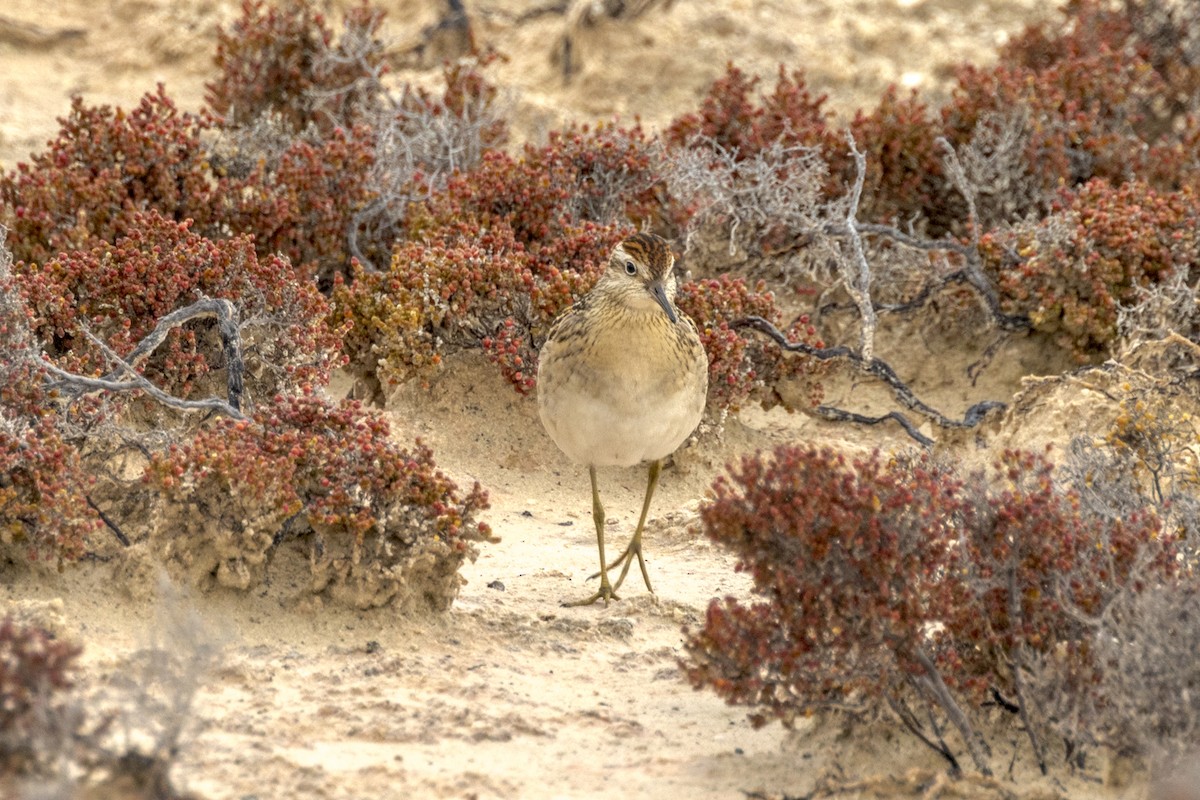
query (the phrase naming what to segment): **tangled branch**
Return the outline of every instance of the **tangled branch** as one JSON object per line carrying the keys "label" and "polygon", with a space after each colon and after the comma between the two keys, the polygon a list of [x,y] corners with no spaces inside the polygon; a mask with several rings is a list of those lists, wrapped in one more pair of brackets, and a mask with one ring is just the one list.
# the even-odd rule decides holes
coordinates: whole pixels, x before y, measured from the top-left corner
{"label": "tangled branch", "polygon": [[[107,375],[97,378],[72,373],[44,360],[38,365],[55,379],[53,388],[69,390],[78,396],[98,392],[142,391],[163,405],[183,411],[205,411],[242,419],[241,404],[244,371],[237,311],[232,302],[225,299],[204,298],[163,317],[148,335],[124,359],[100,339],[88,331],[83,332],[117,368]],[[205,317],[216,317],[227,367],[227,400],[208,398],[201,400],[187,400],[173,396],[153,384],[136,370],[135,365],[149,356],[162,344],[171,330],[190,320]]]}
{"label": "tangled branch", "polygon": [[[852,136],[847,136],[856,167],[855,183],[848,198],[848,207],[845,221],[826,224],[822,230],[827,235],[849,239],[854,252],[857,274],[845,269],[844,283],[852,297],[863,321],[863,355],[870,359],[876,312],[906,312],[921,308],[934,295],[949,285],[963,283],[970,285],[977,293],[995,323],[1001,330],[1009,332],[1028,330],[1032,325],[1026,315],[1004,313],[995,288],[984,272],[979,247],[979,227],[977,219],[975,190],[954,149],[944,137],[937,140],[945,153],[944,161],[949,178],[967,204],[969,237],[965,242],[953,238],[925,239],[889,225],[859,222],[856,217],[865,173],[865,157],[858,151]],[[875,303],[870,296],[869,271],[862,242],[863,235],[883,237],[915,250],[952,253],[961,259],[962,267],[924,285],[916,296],[902,303],[884,305]]]}
{"label": "tangled branch", "polygon": [[[920,400],[906,383],[900,379],[893,368],[885,361],[876,357],[868,358],[846,346],[819,348],[803,342],[792,342],[772,324],[762,317],[750,316],[731,322],[733,328],[749,328],[768,336],[786,351],[802,353],[823,361],[845,361],[861,372],[871,375],[887,385],[898,402],[906,408],[919,414],[943,428],[960,429],[976,427],[990,410],[1007,407],[1005,403],[998,401],[982,401],[970,407],[961,420],[951,418]],[[815,413],[827,419],[875,424],[891,419],[899,423],[911,437],[927,448],[933,441],[918,432],[916,428],[902,413],[895,411],[877,418],[866,417],[852,412],[826,406],[818,406]]]}

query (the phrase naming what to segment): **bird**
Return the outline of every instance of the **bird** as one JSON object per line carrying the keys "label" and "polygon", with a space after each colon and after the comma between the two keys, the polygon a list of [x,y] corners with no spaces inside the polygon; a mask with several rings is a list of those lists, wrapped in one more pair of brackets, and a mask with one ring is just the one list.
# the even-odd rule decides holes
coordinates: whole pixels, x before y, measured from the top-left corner
{"label": "bird", "polygon": [[[642,551],[642,534],[664,459],[677,450],[699,425],[707,402],[708,360],[695,323],[675,306],[677,287],[672,249],[662,237],[642,231],[616,245],[595,287],[554,321],[541,348],[536,381],[539,416],[549,436],[566,456],[588,468],[600,564],[600,586],[594,594],[565,606],[583,606],[615,599],[635,557],[649,593],[653,592]],[[605,516],[597,481],[597,467],[626,467],[648,463],[646,491],[637,527],[629,544],[611,564],[605,558]],[[622,566],[618,580],[610,581],[608,572]]]}

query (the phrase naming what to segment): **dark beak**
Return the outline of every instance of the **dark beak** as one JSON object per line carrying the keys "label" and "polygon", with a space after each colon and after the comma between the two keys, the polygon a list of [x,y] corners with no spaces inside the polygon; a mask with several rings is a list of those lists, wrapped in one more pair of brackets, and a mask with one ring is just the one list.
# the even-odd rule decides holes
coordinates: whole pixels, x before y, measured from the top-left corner
{"label": "dark beak", "polygon": [[663,309],[671,323],[675,324],[678,320],[677,316],[666,293],[664,285],[659,281],[654,281],[649,284],[648,289],[655,299]]}

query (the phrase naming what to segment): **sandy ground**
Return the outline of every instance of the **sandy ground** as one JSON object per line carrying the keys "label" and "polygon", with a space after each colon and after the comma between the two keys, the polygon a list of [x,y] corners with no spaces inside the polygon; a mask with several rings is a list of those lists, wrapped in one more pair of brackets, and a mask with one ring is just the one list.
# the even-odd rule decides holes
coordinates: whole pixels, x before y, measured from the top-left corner
{"label": "sandy ground", "polygon": [[[401,442],[419,436],[434,447],[439,463],[462,484],[479,479],[492,495],[487,519],[500,539],[462,572],[467,582],[452,612],[420,619],[319,607],[299,598],[299,571],[281,554],[266,590],[253,596],[203,595],[188,600],[225,654],[200,693],[174,778],[203,798],[738,798],[744,791],[802,797],[826,774],[892,777],[862,788],[858,796],[934,796],[941,764],[887,727],[851,737],[826,721],[789,733],[774,725],[755,732],[740,711],[686,685],[678,671],[683,626],[697,624],[711,597],[747,590],[730,557],[697,536],[691,525],[696,504],[727,461],[783,440],[825,441],[851,450],[908,446],[895,430],[846,428],[779,413],[749,412],[680,456],[664,475],[646,538],[655,598],[632,577],[619,603],[563,609],[559,600],[586,595],[596,556],[586,472],[560,455],[540,428],[532,400],[519,398],[476,358],[456,360],[429,389],[402,388],[387,404]],[[602,24],[579,34],[580,73],[566,86],[551,54],[564,29],[561,14],[521,18],[533,5],[499,0],[471,4],[479,38],[510,55],[496,77],[510,92],[518,138],[535,137],[565,120],[639,116],[652,128],[690,106],[728,60],[770,76],[780,61],[803,68],[841,113],[868,102],[891,80],[937,92],[955,60],[988,58],[995,45],[1036,15],[1049,13],[1033,0],[678,1],[632,22]],[[8,0],[0,15],[0,163],[9,168],[52,135],[71,95],[128,106],[160,79],[184,109],[200,106],[216,25],[232,18],[238,5],[227,0],[124,0],[96,6],[86,0]],[[156,602],[147,573],[123,564],[84,564],[60,574],[0,573],[0,601],[40,604],[86,646],[87,691],[101,694],[131,669],[137,650],[151,641]],[[1033,343],[1015,342],[1001,351],[981,384],[971,387],[962,369],[975,358],[959,336],[906,359],[915,388],[951,414],[981,399],[1008,399],[1021,388],[1021,376],[1048,366]],[[978,797],[1136,797],[1141,789],[1038,781],[1017,770],[997,784],[955,789]],[[600,476],[614,540],[624,541],[636,520],[644,479],[640,470],[610,470]],[[398,48],[409,47],[436,15],[433,2],[387,3]],[[863,395],[863,386],[831,386],[833,398]],[[1061,416],[1042,426],[1048,437],[1063,428]],[[430,70],[399,76],[426,80]]]}

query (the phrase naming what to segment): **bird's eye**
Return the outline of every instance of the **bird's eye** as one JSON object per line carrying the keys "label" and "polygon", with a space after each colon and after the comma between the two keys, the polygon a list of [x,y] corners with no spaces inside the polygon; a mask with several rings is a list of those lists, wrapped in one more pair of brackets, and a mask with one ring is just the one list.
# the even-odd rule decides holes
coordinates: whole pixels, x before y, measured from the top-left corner
{"label": "bird's eye", "polygon": [[631,261],[625,261],[625,270],[628,275],[636,275],[637,271],[635,264]]}

